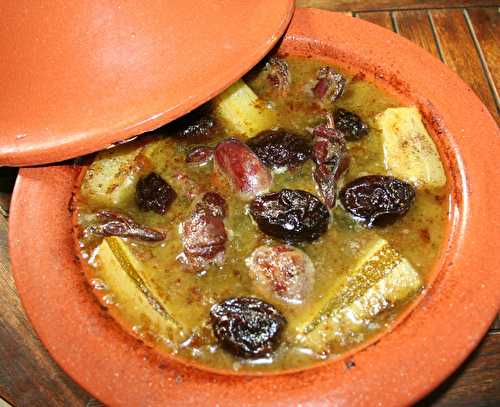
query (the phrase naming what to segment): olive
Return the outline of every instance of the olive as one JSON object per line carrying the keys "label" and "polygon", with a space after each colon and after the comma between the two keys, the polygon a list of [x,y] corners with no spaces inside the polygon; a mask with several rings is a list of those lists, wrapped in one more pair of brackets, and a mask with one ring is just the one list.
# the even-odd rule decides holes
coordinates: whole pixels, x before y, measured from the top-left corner
{"label": "olive", "polygon": [[393,223],[398,219],[407,213],[415,199],[415,189],[411,184],[391,176],[375,175],[370,175],[358,178],[344,186],[340,193],[340,197],[343,207],[349,212],[357,218],[366,223],[368,227],[377,226],[383,226]]}
{"label": "olive", "polygon": [[295,190],[283,189],[283,190],[258,196],[250,205],[250,213],[262,232],[271,236],[291,243],[310,242],[317,239],[327,231],[330,216],[327,207],[314,195],[302,190]]}
{"label": "olive", "polygon": [[358,140],[362,138],[368,134],[368,126],[363,122],[359,116],[352,112],[350,112],[344,109],[337,109],[334,117],[335,127],[342,132],[347,140]]}
{"label": "olive", "polygon": [[287,322],[284,316],[272,305],[257,298],[251,297],[237,297],[227,299],[222,302],[212,306],[210,314],[213,332],[223,348],[234,355],[246,358],[254,358],[267,356],[278,347],[282,332]]}
{"label": "olive", "polygon": [[154,172],[153,172],[148,175],[139,179],[136,189],[136,201],[139,208],[146,211],[150,210],[159,214],[164,214],[168,209],[177,196],[176,192],[173,189],[163,178]]}
{"label": "olive", "polygon": [[306,141],[300,137],[287,131],[281,130],[271,131],[265,131],[250,139],[247,144],[267,167],[274,168],[280,168],[285,167],[289,168],[298,166],[310,158],[311,152],[310,147]]}

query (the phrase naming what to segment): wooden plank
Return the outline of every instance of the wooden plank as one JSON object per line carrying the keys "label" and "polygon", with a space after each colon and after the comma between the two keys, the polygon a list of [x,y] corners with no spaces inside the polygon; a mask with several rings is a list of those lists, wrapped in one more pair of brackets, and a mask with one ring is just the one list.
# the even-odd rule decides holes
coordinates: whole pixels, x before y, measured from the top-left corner
{"label": "wooden plank", "polygon": [[400,34],[423,48],[436,57],[440,58],[439,50],[435,40],[428,13],[428,11],[399,11],[394,13],[394,18],[397,24]]}
{"label": "wooden plank", "polygon": [[428,0],[421,1],[409,0],[373,0],[369,1],[363,0],[296,0],[297,7],[312,7],[338,11],[351,11],[355,12],[368,11],[378,11],[401,10],[416,9],[439,8],[454,8],[488,6],[498,6],[498,0]]}
{"label": "wooden plank", "polygon": [[496,111],[496,105],[487,80],[484,74],[480,59],[463,13],[461,10],[436,10],[431,12],[432,18],[445,63],[459,75],[476,93],[499,123],[499,117]]}
{"label": "wooden plank", "polygon": [[478,48],[480,51],[490,84],[490,87],[494,94],[497,107],[497,113],[499,113],[499,102],[498,88],[500,84],[500,8],[488,8],[486,9],[469,9],[467,12],[471,26],[472,31],[476,38]]}
{"label": "wooden plank", "polygon": [[416,405],[420,407],[426,406],[441,407],[451,407],[500,406],[500,333],[491,333],[485,337],[479,347],[473,352],[462,366],[440,386],[426,398]]}
{"label": "wooden plank", "polygon": [[43,346],[38,339],[24,313],[16,292],[12,276],[8,266],[9,262],[7,251],[7,220],[0,216],[0,313],[1,317],[0,334],[0,396],[14,405],[19,406],[41,407],[69,405],[74,406],[84,406],[92,398],[68,377],[52,360]]}
{"label": "wooden plank", "polygon": [[394,29],[390,12],[367,12],[365,13],[358,13],[358,17],[362,19],[378,25],[393,31]]}

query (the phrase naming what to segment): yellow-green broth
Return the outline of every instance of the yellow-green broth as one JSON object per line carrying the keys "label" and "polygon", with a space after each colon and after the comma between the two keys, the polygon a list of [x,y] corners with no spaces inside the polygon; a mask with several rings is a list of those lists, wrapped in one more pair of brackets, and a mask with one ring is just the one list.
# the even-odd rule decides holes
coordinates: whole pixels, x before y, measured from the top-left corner
{"label": "yellow-green broth", "polygon": [[[165,126],[151,135],[113,149],[111,154],[118,154],[146,146],[141,155],[141,162],[134,179],[153,171],[161,175],[178,194],[165,216],[139,210],[132,194],[110,206],[104,206],[82,194],[77,197],[77,226],[80,230],[81,257],[86,264],[87,275],[97,294],[130,332],[152,346],[213,368],[243,371],[273,371],[304,367],[347,351],[381,332],[402,312],[409,302],[377,316],[368,327],[357,332],[345,332],[344,338],[322,352],[314,352],[295,343],[293,339],[295,323],[313,313],[314,305],[323,299],[332,283],[352,268],[366,244],[378,236],[382,237],[406,258],[426,282],[443,240],[448,216],[448,191],[446,187],[433,190],[417,189],[415,202],[408,213],[394,224],[381,228],[370,229],[355,221],[338,203],[332,211],[329,229],[318,241],[298,245],[310,257],[315,267],[314,287],[302,305],[286,304],[266,298],[278,308],[288,321],[282,344],[270,358],[244,360],[226,353],[218,344],[210,328],[209,317],[211,305],[230,297],[260,295],[254,291],[245,260],[257,246],[280,243],[261,232],[248,213],[248,201],[240,199],[223,176],[213,168],[213,162],[201,166],[186,163],[186,153],[196,145],[215,145],[226,137],[239,137],[220,126],[215,136],[207,141],[183,140],[170,134],[169,127]],[[166,232],[167,239],[158,243],[146,243],[131,239],[124,239],[135,256],[140,259],[149,274],[149,279],[175,318],[188,328],[186,337],[177,343],[155,334],[144,314],[116,302],[106,284],[99,262],[95,262],[95,252],[103,237],[82,233],[85,227],[95,221],[95,213],[102,209],[115,210],[128,215],[137,222]],[[325,112],[334,106],[321,106],[315,103],[309,89],[319,67],[325,65],[321,61],[296,57],[287,57],[292,79],[291,89],[284,96],[272,90],[263,73],[256,71],[246,77],[247,84],[277,112],[278,127],[290,130],[308,139],[312,139],[310,129],[323,121]],[[213,265],[201,272],[190,271],[177,258],[183,250],[178,225],[189,217],[197,200],[207,191],[215,191],[225,198],[228,210],[224,223],[229,237],[222,266]],[[357,80],[349,83],[347,91],[334,105],[357,113],[370,127],[368,135],[361,140],[348,142],[350,165],[348,171],[340,180],[340,185],[362,175],[386,173],[380,135],[373,124],[375,115],[390,107],[401,106],[400,102],[367,81]],[[273,174],[272,192],[285,188],[305,190],[319,196],[312,174],[314,164],[310,160],[298,168]]]}

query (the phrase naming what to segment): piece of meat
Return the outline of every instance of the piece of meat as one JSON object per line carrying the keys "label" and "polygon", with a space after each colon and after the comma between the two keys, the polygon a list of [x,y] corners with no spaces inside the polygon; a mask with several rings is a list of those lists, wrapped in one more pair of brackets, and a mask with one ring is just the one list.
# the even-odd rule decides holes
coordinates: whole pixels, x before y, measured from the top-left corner
{"label": "piece of meat", "polygon": [[97,218],[103,221],[103,223],[90,226],[86,228],[86,233],[92,233],[104,236],[115,236],[132,238],[145,241],[163,241],[166,237],[165,233],[139,224],[132,219],[122,214],[121,214],[107,210],[103,210],[96,213]]}
{"label": "piece of meat", "polygon": [[316,127],[313,131],[313,159],[316,165],[313,175],[325,203],[329,208],[333,208],[336,202],[337,188],[337,182],[340,176],[347,170],[349,162],[347,151],[346,142],[343,133],[337,130],[334,126],[333,120],[331,116],[327,114],[327,123]]}
{"label": "piece of meat", "polygon": [[347,82],[344,76],[332,68],[330,67],[323,67],[319,69],[317,76],[317,81],[313,89],[313,93],[315,97],[321,100],[328,98],[332,102],[334,102],[342,96],[345,90]]}
{"label": "piece of meat", "polygon": [[225,201],[218,193],[210,192],[204,195],[200,202],[196,204],[195,208],[190,217],[182,225],[182,241],[184,249],[180,259],[187,266],[192,269],[198,270],[206,268],[210,263],[222,263],[227,236],[224,224],[224,219],[226,212],[226,206]]}
{"label": "piece of meat", "polygon": [[286,245],[278,246],[261,246],[255,249],[251,255],[245,260],[251,277],[257,290],[264,296],[270,296],[287,303],[298,304],[303,303],[313,286],[315,270],[314,265],[306,253],[299,249]]}
{"label": "piece of meat", "polygon": [[284,59],[273,57],[266,63],[265,69],[268,73],[267,78],[270,84],[280,92],[283,93],[288,90],[291,80],[290,74],[287,63]]}
{"label": "piece of meat", "polygon": [[223,141],[217,145],[215,152],[215,159],[218,169],[227,176],[234,190],[240,194],[243,199],[251,199],[260,194],[267,191],[270,187],[272,182],[272,176],[270,172],[257,156],[246,144],[235,138],[231,138]]}

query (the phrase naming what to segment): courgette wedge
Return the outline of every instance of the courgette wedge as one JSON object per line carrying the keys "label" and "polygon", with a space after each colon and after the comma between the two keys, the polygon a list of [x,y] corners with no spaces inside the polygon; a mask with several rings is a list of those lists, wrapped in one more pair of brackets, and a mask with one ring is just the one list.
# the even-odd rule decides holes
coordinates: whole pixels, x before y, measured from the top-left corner
{"label": "courgette wedge", "polygon": [[249,138],[264,130],[270,129],[276,125],[276,115],[274,111],[268,107],[264,101],[263,102],[243,80],[239,80],[232,85],[213,100],[214,111],[216,115],[226,126],[230,130],[238,134]]}
{"label": "courgette wedge", "polygon": [[323,301],[313,310],[312,317],[296,327],[297,339],[300,343],[319,352],[323,351],[330,343],[343,335],[358,331],[372,322],[374,318],[389,308],[403,303],[421,290],[423,284],[419,275],[405,258],[393,248],[383,238],[370,243],[360,261],[347,275],[334,283]]}
{"label": "courgette wedge", "polygon": [[443,187],[446,183],[446,176],[436,147],[425,127],[418,109],[414,107],[388,108],[376,117],[376,124],[382,134],[385,166],[388,172],[392,175],[407,181],[418,187]]}
{"label": "courgette wedge", "polygon": [[131,150],[129,146],[122,146],[100,152],[89,167],[81,185],[81,195],[91,204],[101,206],[113,207],[133,197],[140,167],[140,161],[138,158],[144,149],[142,148]]}
{"label": "courgette wedge", "polygon": [[163,303],[160,296],[156,295],[147,284],[140,274],[141,267],[139,262],[134,256],[121,238],[115,237],[106,237],[97,250],[96,260],[99,268],[98,272],[100,277],[105,281],[108,291],[112,294],[115,303],[130,311],[130,314],[134,320],[144,322],[150,331],[173,340],[184,337],[184,327],[172,317],[168,309],[168,304]]}

